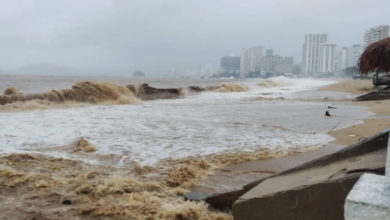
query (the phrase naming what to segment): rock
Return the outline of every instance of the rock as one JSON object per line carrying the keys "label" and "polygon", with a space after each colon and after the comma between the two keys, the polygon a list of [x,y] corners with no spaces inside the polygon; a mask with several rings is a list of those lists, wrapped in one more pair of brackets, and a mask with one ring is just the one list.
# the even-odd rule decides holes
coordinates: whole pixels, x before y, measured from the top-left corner
{"label": "rock", "polygon": [[235,219],[332,219],[344,219],[344,202],[348,193],[360,176],[364,173],[368,172],[378,174],[384,174],[388,136],[388,130],[351,146],[345,148],[333,154],[327,155],[294,168],[285,171],[266,179],[240,197],[233,205],[232,213]]}
{"label": "rock", "polygon": [[137,92],[137,97],[143,100],[165,99],[170,99],[179,98],[185,94],[181,88],[166,88],[168,89],[162,88],[158,88],[150,87],[147,83],[143,83],[138,87]]}

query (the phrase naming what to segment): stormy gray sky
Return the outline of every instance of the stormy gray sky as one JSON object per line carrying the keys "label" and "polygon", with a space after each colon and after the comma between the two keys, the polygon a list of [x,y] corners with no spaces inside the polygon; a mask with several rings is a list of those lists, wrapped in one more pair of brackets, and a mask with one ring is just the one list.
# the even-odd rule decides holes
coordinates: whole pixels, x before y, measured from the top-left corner
{"label": "stormy gray sky", "polygon": [[43,63],[52,63],[79,68],[96,69],[123,72],[127,71],[131,72],[138,69],[154,75],[168,75],[174,70],[181,72],[191,70],[196,71],[201,66],[218,66],[220,57],[224,55],[234,54],[239,55],[242,47],[257,46],[265,46],[284,56],[293,56],[296,62],[300,63],[304,36],[308,33],[327,33],[331,42],[341,46],[347,46],[357,43],[362,43],[364,31],[373,26],[390,23],[390,0],[240,0],[1,0],[0,15],[0,69],[12,69],[24,64]]}

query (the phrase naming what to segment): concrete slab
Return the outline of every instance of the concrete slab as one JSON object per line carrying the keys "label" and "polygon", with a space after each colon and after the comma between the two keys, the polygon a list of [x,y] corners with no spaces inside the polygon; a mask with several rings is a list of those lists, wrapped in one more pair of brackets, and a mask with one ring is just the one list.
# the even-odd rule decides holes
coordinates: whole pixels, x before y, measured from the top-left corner
{"label": "concrete slab", "polygon": [[252,161],[227,166],[216,170],[210,175],[198,186],[192,189],[189,196],[196,192],[201,193],[206,196],[206,201],[216,208],[222,209],[227,207],[231,208],[232,204],[243,194],[262,181],[267,178],[281,172],[303,164],[310,161],[336,152],[346,146],[340,145],[331,144],[309,152],[293,154],[285,157]]}
{"label": "concrete slab", "polygon": [[361,175],[366,172],[370,172],[380,174],[384,174],[385,161],[388,136],[388,130],[354,145],[345,148],[333,154],[327,155],[294,168],[282,172],[266,179],[243,195],[233,204],[233,214],[236,219],[340,219],[344,219],[343,212],[344,202],[347,195],[350,190]]}
{"label": "concrete slab", "polygon": [[345,220],[367,220],[371,219],[380,220],[386,220],[390,219],[390,181],[388,177],[370,174],[362,175],[348,195],[346,200],[345,207]]}

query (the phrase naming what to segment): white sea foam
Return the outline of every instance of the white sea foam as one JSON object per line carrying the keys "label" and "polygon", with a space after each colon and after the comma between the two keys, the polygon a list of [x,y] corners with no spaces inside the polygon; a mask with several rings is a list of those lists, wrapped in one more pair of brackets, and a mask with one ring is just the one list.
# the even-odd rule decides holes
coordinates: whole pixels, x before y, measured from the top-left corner
{"label": "white sea foam", "polygon": [[[25,152],[37,152],[58,157],[81,159],[94,163],[106,163],[107,156],[112,156],[116,158],[111,165],[121,165],[133,160],[143,164],[153,164],[163,159],[172,158],[181,158],[189,156],[200,156],[231,151],[253,151],[260,148],[273,148],[307,147],[322,146],[333,139],[326,133],[335,128],[339,128],[356,123],[360,123],[360,119],[371,114],[363,109],[341,106],[334,110],[335,117],[327,118],[323,116],[326,103],[287,101],[255,101],[248,98],[260,96],[265,91],[272,91],[282,96],[287,96],[293,93],[310,89],[327,84],[329,81],[277,78],[290,83],[270,88],[261,88],[253,82],[245,83],[253,89],[249,92],[233,93],[227,93],[207,92],[189,96],[183,99],[150,101],[135,105],[92,106],[94,107],[32,111],[28,112],[0,113],[0,153]],[[85,137],[99,148],[96,152],[81,155],[67,151],[65,146],[70,144],[80,137]]]}

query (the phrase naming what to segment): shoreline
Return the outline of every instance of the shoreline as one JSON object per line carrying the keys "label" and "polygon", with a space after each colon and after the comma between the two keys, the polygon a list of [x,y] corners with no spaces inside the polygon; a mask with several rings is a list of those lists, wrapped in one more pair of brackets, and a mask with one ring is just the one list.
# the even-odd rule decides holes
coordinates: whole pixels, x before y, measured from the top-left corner
{"label": "shoreline", "polygon": [[[365,119],[362,119],[363,123],[357,125],[353,125],[346,128],[335,130],[330,132],[329,135],[336,139],[331,142],[332,144],[349,145],[353,144],[363,139],[373,135],[377,133],[386,129],[390,128],[390,110],[387,108],[390,107],[390,100],[368,101],[352,101],[352,100],[345,104],[350,105],[364,107],[375,115],[369,117]],[[365,80],[357,79],[359,80],[346,80],[333,84],[323,87],[318,90],[323,91],[332,91],[345,92],[358,95],[364,94],[372,89],[372,80],[369,79]]]}

